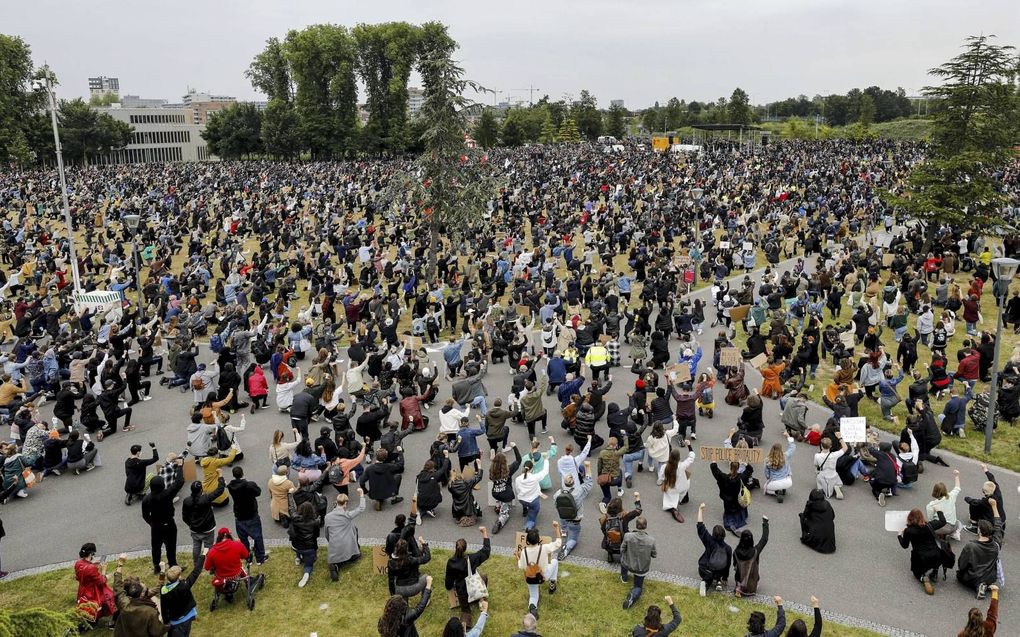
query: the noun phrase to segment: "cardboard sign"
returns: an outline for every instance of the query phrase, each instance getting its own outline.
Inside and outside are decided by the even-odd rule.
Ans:
[[[422,337],[416,336],[405,336],[405,345],[409,350],[416,351],[423,347],[423,341]]]
[[[763,449],[759,448],[747,448],[749,449],[706,446],[699,447],[699,456],[702,460],[706,460],[712,462],[737,462],[747,464],[759,464],[764,461],[765,453]]]
[[[767,354],[763,353],[752,358],[749,362],[756,370],[761,368],[767,364],[768,360]]]
[[[684,363],[670,366],[666,371],[671,381],[675,383],[684,383],[691,380],[690,368],[688,364]]]
[[[674,257],[674,264],[679,268],[684,269],[690,266],[693,262],[692,258],[688,255],[678,255]]]
[[[866,442],[866,432],[867,426],[865,417],[840,417],[840,431],[843,441],[850,444]]]
[[[386,575],[388,570],[388,555],[386,554],[384,546],[374,546],[372,553],[373,572],[377,575]]]
[[[730,318],[734,321],[742,321],[746,319],[749,313],[751,306],[749,305],[741,305],[735,307],[730,310]]]
[[[906,528],[907,518],[910,512],[905,510],[903,511],[885,511],[885,518],[884,527],[886,531],[898,533],[902,532]]]
[[[515,310],[517,315],[524,318],[530,318],[531,314],[531,310],[530,306],[523,304],[515,304]]]
[[[725,367],[738,367],[742,365],[743,361],[739,348],[733,347],[726,347],[721,349],[720,354],[720,366]]]
[[[182,469],[183,479],[186,484],[189,484],[197,479],[197,469],[195,460],[191,457],[183,459]]]
[[[527,546],[526,541],[526,534],[522,531],[517,531],[515,534],[514,545],[516,550],[522,550]],[[552,538],[548,536],[540,536],[540,544],[547,544],[552,542]],[[555,554],[550,554],[548,557],[550,563],[555,558]],[[535,550],[531,548],[531,554],[534,554]]]
[[[889,267],[892,265],[895,258],[895,254],[887,253],[883,255],[882,262],[882,267]]]

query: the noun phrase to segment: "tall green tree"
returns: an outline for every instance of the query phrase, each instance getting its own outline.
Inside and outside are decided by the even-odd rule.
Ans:
[[[45,99],[44,93],[32,90],[31,82],[36,73],[33,67],[30,47],[19,37],[0,34],[0,162],[15,161],[24,165],[31,161],[31,146],[26,125],[31,115],[43,106]]]
[[[597,109],[597,101],[593,95],[586,90],[582,90],[579,99],[570,109],[570,115],[576,125],[578,132],[587,139],[593,141],[602,134],[603,125],[601,112]]]
[[[282,159],[295,159],[301,152],[301,142],[298,129],[297,117],[293,105],[282,99],[270,100],[262,117],[262,124],[260,134],[265,152],[274,157]]]
[[[925,94],[941,103],[941,110],[935,117],[933,137],[941,155],[951,155],[966,151],[988,152],[1003,149],[1016,140],[1020,106],[1016,81],[1020,68],[1015,47],[993,44],[993,36],[980,35],[967,38],[961,54],[928,72],[943,81],[942,85],[925,87]]]
[[[870,126],[875,120],[876,107],[874,99],[870,94],[865,93],[860,97],[858,108],[858,122],[865,127]]]
[[[626,109],[619,105],[615,105],[610,107],[609,111],[604,119],[605,123],[605,134],[612,136],[618,139],[622,139],[626,134],[626,124],[625,120],[626,114]]]
[[[108,114],[99,112],[79,98],[74,100],[62,101],[57,110],[63,156],[68,163],[86,164],[90,158],[122,148],[129,142],[133,130],[131,126],[114,119]]]
[[[249,103],[241,103],[213,113],[202,133],[202,137],[207,143],[211,152],[224,159],[235,159],[263,152],[264,147],[261,136],[262,122],[262,115],[254,105]]]
[[[726,111],[728,122],[732,124],[750,124],[752,120],[752,115],[749,103],[749,96],[744,90],[738,87],[734,89],[726,106]]]
[[[500,128],[495,116],[491,109],[486,108],[482,112],[473,132],[473,137],[479,145],[485,148],[490,148],[496,145],[499,140]]]
[[[552,144],[556,142],[556,130],[551,116],[547,113],[540,132],[539,141],[544,144]]]
[[[278,100],[289,103],[293,99],[294,87],[293,76],[283,43],[278,38],[274,37],[267,40],[265,49],[255,57],[245,74],[251,82],[253,87],[265,94],[268,100]]]
[[[518,113],[523,113],[523,109],[510,109],[504,118],[500,133],[500,140],[503,146],[514,147],[522,145],[526,140],[526,133],[522,123],[523,116]]]
[[[362,132],[363,148],[377,152],[388,151],[402,151],[408,142],[407,117],[408,89],[407,84],[417,56],[418,42],[421,33],[418,27],[402,21],[371,25],[360,24],[354,28],[353,34],[357,47],[357,70],[366,90],[366,101],[369,114],[368,123]]]
[[[571,117],[565,118],[558,131],[558,140],[563,143],[578,143],[581,139],[575,120]]]

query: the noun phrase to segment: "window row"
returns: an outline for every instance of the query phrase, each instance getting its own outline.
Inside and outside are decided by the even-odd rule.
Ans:
[[[177,143],[190,143],[190,131],[141,131],[132,133],[131,144]]]
[[[184,112],[172,114],[156,114],[134,115],[129,115],[130,124],[172,123],[178,123],[182,124],[187,123],[186,118],[186,114]]]

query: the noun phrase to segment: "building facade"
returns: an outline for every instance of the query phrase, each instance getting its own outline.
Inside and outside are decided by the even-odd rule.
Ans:
[[[120,121],[127,123],[133,127],[132,139],[126,147],[95,159],[95,163],[104,164],[143,163],[193,161],[202,161],[212,159],[205,141],[201,136],[204,125],[194,124],[194,113],[188,108],[126,108],[119,105],[99,109]]]
[[[90,97],[100,97],[108,95],[119,95],[119,79],[103,76],[93,77],[88,78]]]
[[[192,111],[193,115],[193,123],[203,126],[207,123],[211,113],[225,109],[236,103],[236,98],[231,96],[219,95],[214,95],[207,93],[200,93],[190,89],[187,95],[183,96],[182,101],[183,107]]]
[[[421,88],[411,87],[408,90],[408,113],[411,119],[412,118],[416,117],[420,112],[424,102],[424,92]]]

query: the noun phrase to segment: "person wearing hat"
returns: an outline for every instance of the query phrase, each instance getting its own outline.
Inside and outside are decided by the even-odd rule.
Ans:
[[[203,566],[204,570],[210,571],[214,578],[229,580],[243,578],[246,574],[241,563],[248,558],[250,554],[247,548],[239,541],[234,539],[228,528],[222,527],[217,531],[216,541],[206,554]]]

